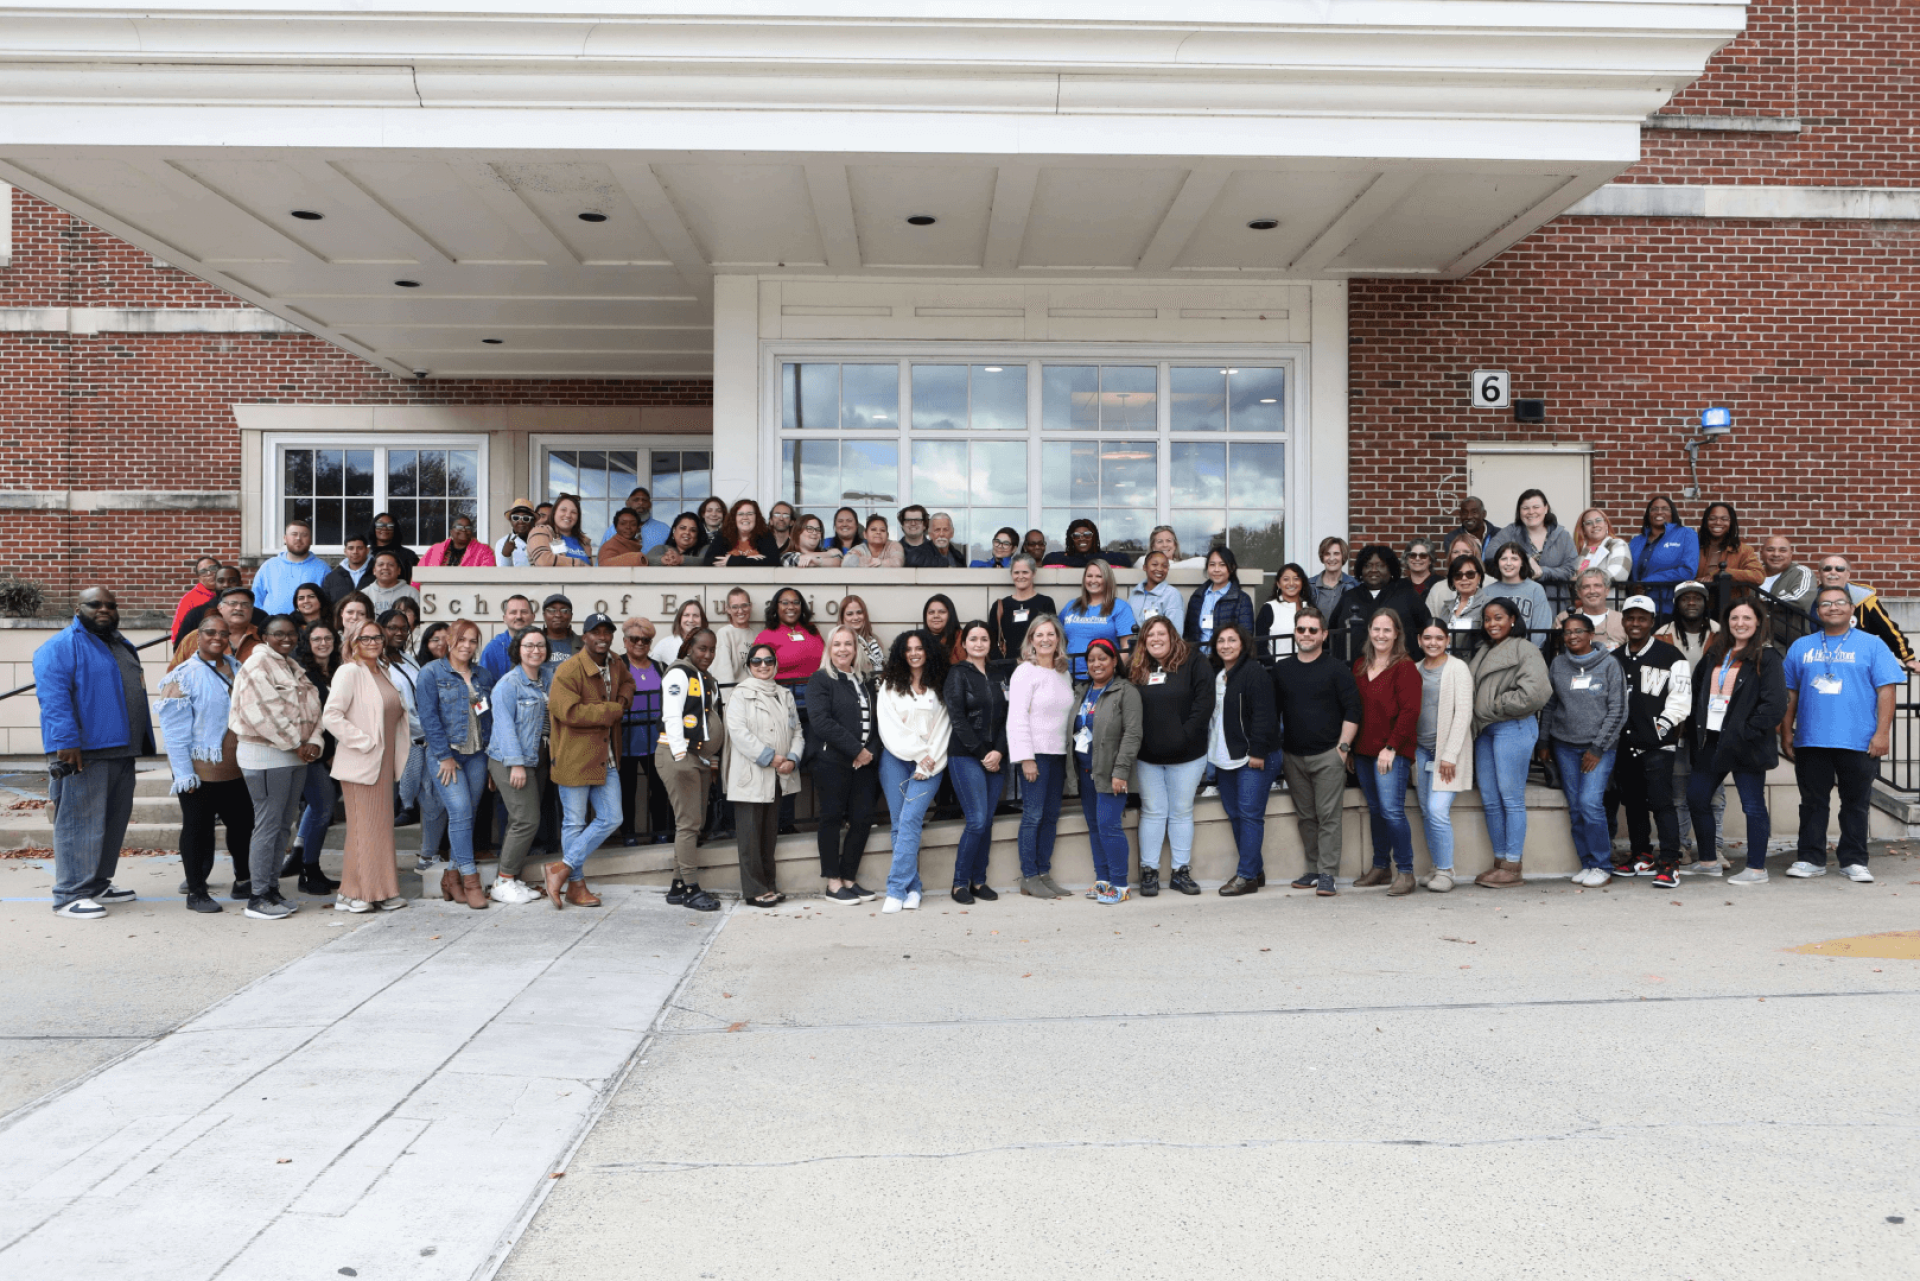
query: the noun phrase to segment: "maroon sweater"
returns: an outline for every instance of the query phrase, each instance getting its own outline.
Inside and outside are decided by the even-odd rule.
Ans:
[[[1372,757],[1388,746],[1411,761],[1417,749],[1417,732],[1422,696],[1422,681],[1416,664],[1408,658],[1396,662],[1380,675],[1370,679],[1367,674],[1367,660],[1363,658],[1356,662],[1353,669],[1362,704],[1362,719],[1355,745],[1355,755]]]

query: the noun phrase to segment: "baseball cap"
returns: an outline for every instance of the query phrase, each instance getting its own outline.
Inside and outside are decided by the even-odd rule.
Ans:
[[[542,610],[557,604],[564,605],[571,610],[572,604],[569,598],[561,593],[555,593],[550,595],[543,601]]]
[[[607,615],[603,613],[595,613],[588,616],[583,625],[583,632],[591,632],[601,627],[618,630],[615,622]]]
[[[1698,581],[1690,580],[1678,584],[1674,590],[1675,597],[1689,593],[1707,594],[1707,588],[1705,584]]]
[[[1649,596],[1643,594],[1632,596],[1626,599],[1622,606],[1622,613],[1637,609],[1648,613],[1657,615],[1659,611],[1653,601]]]

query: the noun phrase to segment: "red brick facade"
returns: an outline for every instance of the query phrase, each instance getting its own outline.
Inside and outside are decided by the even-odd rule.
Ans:
[[[1920,594],[1915,508],[1920,492],[1920,382],[1913,365],[1920,342],[1920,223],[1591,218],[1560,218],[1461,282],[1355,280],[1351,294],[1351,506],[1354,537],[1394,541],[1443,528],[1436,493],[1459,494],[1469,440],[1588,441],[1594,446],[1593,495],[1620,522],[1636,523],[1648,494],[1677,494],[1688,482],[1683,443],[1703,406],[1728,405],[1736,431],[1701,454],[1702,499],[1681,503],[1691,524],[1707,500],[1735,503],[1747,534],[1789,533],[1806,555],[1837,549],[1855,558],[1859,576],[1895,597]],[[1753,0],[1749,32],[1715,57],[1708,75],[1674,100],[1672,113],[1788,117],[1804,122],[1799,135],[1646,129],[1645,160],[1622,181],[1878,187],[1915,186],[1913,78],[1919,22],[1896,0],[1852,4]],[[1471,369],[1511,369],[1515,396],[1546,399],[1548,423],[1536,431],[1465,404]]]

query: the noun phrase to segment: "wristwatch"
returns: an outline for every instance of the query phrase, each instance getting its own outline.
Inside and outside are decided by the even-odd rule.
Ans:
[[[1349,743],[1342,742],[1336,744],[1336,750],[1344,754],[1350,754],[1352,749]]]

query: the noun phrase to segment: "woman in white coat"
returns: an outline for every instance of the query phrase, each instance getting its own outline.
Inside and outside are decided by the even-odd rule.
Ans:
[[[1425,885],[1432,892],[1447,892],[1454,887],[1453,866],[1454,841],[1450,811],[1456,796],[1473,786],[1473,679],[1467,663],[1448,654],[1449,632],[1443,621],[1433,621],[1420,633],[1422,696],[1414,776],[1427,846],[1434,870]]]
[[[775,681],[779,656],[772,645],[756,641],[747,652],[745,674],[724,704],[727,738],[723,769],[725,796],[734,804],[742,902],[755,907],[773,907],[785,898],[776,891],[775,852],[779,826],[777,812],[780,795],[796,793],[800,786],[797,768],[804,746],[794,695]]]

